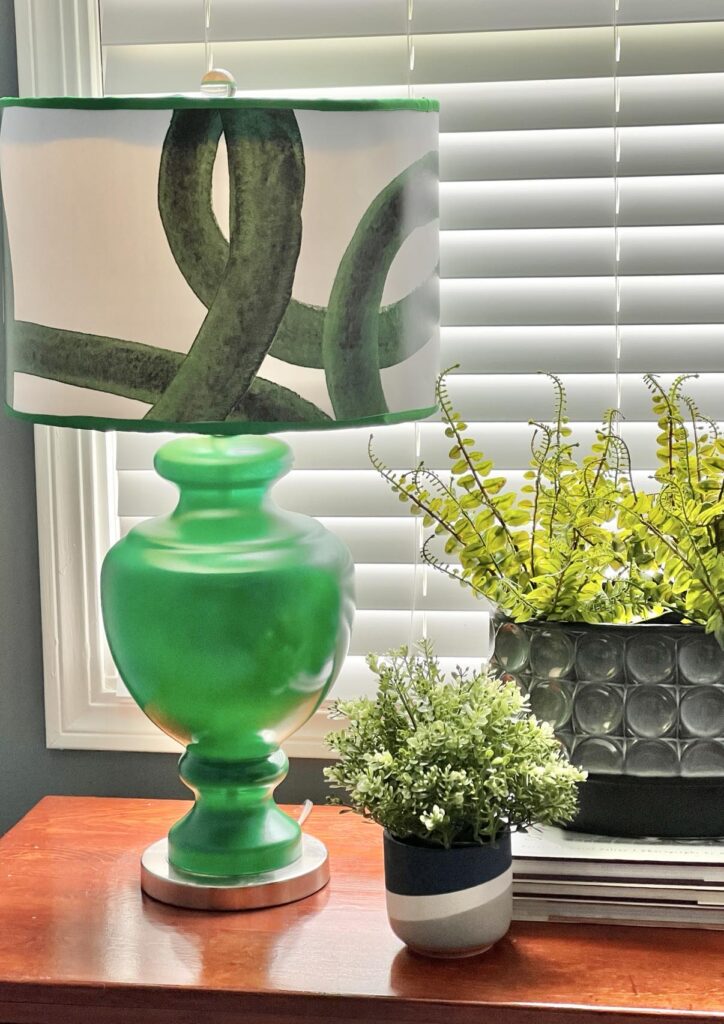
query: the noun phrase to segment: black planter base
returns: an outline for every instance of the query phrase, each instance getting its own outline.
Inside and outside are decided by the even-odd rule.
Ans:
[[[579,814],[567,827],[574,831],[613,836],[675,838],[724,838],[724,778],[652,778],[590,774],[587,781],[579,787]]]

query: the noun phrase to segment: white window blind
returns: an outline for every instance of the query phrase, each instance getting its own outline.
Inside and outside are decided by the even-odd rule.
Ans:
[[[656,431],[641,374],[699,372],[690,390],[710,416],[724,417],[724,0],[359,0],[213,0],[209,37],[215,64],[233,71],[242,94],[278,92],[289,96],[425,95],[441,102],[441,285],[443,366],[460,363],[450,382],[451,397],[484,448],[514,483],[520,481],[529,456],[530,419],[547,419],[552,407],[552,388],[538,370],[560,373],[568,392],[570,416],[584,442],[606,408],[619,405],[626,419],[622,429],[642,479],[651,471]],[[370,686],[362,655],[429,634],[441,656],[456,663],[487,654],[489,636],[483,607],[451,581],[416,562],[420,528],[368,464],[366,431],[293,435],[297,469],[276,489],[280,504],[317,516],[349,543],[357,566],[358,612],[351,653],[335,692],[347,695]],[[203,0],[100,0],[106,93],[194,90],[205,68]],[[118,499],[121,528],[171,507],[174,493],[149,468],[158,437],[121,434],[117,440]],[[391,467],[411,467],[419,449],[428,465],[445,469],[448,444],[438,423],[376,429],[375,449]]]

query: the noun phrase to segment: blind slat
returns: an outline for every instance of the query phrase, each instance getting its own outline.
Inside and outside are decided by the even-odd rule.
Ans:
[[[440,271],[444,278],[524,277],[555,276],[602,276],[614,273],[613,228],[581,228],[532,229],[442,232],[440,242]]]
[[[620,0],[618,19],[620,23],[657,22],[680,22],[683,15],[688,22],[697,20],[708,21],[722,17],[721,0],[686,0],[685,5],[679,0]]]
[[[276,0],[243,0],[214,0],[211,36],[213,40],[296,38],[395,34],[401,30],[403,14],[399,0],[345,0],[345,4],[331,4],[326,0]],[[548,0],[544,3],[525,0],[453,0],[416,0],[414,25],[417,34],[561,27],[608,26],[611,16],[611,0]],[[103,0],[102,38],[106,45],[140,44],[199,41],[203,38],[202,16],[197,0]],[[710,21],[722,17],[719,0],[687,0],[684,7],[679,0],[622,0],[618,15],[619,24],[678,22]]]
[[[526,277],[593,276],[612,275],[616,269],[613,227],[561,228],[442,232],[440,251],[440,270],[444,278]],[[674,226],[676,225],[645,227],[620,227],[618,270],[620,275],[675,274],[721,274],[724,270],[724,225]]]
[[[621,46],[618,73],[624,76],[632,75],[681,74],[719,72],[724,71],[724,20],[717,21],[664,23],[653,25],[624,25],[620,30]],[[686,17],[686,5],[682,4],[682,17]],[[724,15],[720,10],[719,17],[724,19]]]
[[[689,324],[666,324],[652,325],[624,325],[621,330],[621,369],[626,373],[641,373],[659,370],[663,373],[702,372],[720,372],[724,365],[724,324],[711,323]],[[722,395],[715,396],[711,409],[717,417],[724,416]]]
[[[623,226],[636,225],[666,225],[724,223],[724,174],[703,174],[693,176],[622,178],[619,184],[619,224]]]
[[[614,129],[594,128],[590,129],[565,129],[549,131],[449,133],[441,137],[441,175],[446,181],[590,177],[599,178],[614,174]],[[622,127],[619,131],[620,153],[616,166],[620,176],[641,176],[683,174],[720,174],[724,163],[724,124]]]
[[[447,367],[459,363],[468,373],[507,374],[513,366],[520,372],[530,373],[543,368],[558,373],[615,372],[616,332],[612,325],[478,327],[447,327],[441,333],[442,364]],[[621,349],[621,369],[625,372],[645,372],[659,369],[663,372],[717,371],[721,369],[724,346],[724,323],[685,323],[678,324],[624,324],[620,327]]]
[[[697,73],[682,75],[644,75],[622,79],[620,83],[620,107],[617,120],[619,125],[626,126],[665,124],[720,122],[722,115],[722,91],[724,87],[724,73],[702,73],[702,68],[697,68]]]
[[[621,303],[620,308],[620,320],[621,324],[724,323],[724,277],[716,274],[698,276],[693,274],[672,276],[662,274],[655,276],[622,278],[620,282]]]
[[[611,176],[614,166],[614,138],[612,129],[600,128],[541,131],[462,132],[442,134],[440,142],[440,176],[444,181],[600,177]]]
[[[724,124],[703,124],[635,127],[622,127],[619,132],[621,149],[618,173],[622,175],[691,174],[719,174],[724,166]]]
[[[443,230],[510,228],[552,228],[613,226],[615,195],[612,179],[603,177],[587,179],[564,179],[544,181],[458,181],[442,182],[440,190],[440,223]]]
[[[400,646],[401,637],[404,641],[411,636],[418,638],[425,632],[434,643],[436,651],[440,657],[478,658],[478,662],[489,654],[489,637],[487,615],[478,610],[463,612],[457,610],[449,611],[417,612],[412,630],[409,611],[387,611],[383,612],[358,612],[353,626],[349,652],[351,656],[362,655],[377,648],[384,650]]]
[[[448,326],[474,326],[519,324],[542,325],[613,323],[615,314],[615,284],[612,277],[450,279],[441,281],[441,312],[443,323]],[[629,276],[620,279],[620,322],[639,324],[672,323],[724,323],[724,279],[718,274],[661,275]]]
[[[441,359],[444,367],[460,364],[466,372],[491,374],[510,373],[512,367],[523,373],[532,373],[544,368],[557,373],[615,373],[616,333],[612,318],[610,324],[550,325],[520,325],[480,327],[444,327],[441,332]]]
[[[572,227],[613,227],[615,215],[615,193],[613,179],[607,178],[507,181],[458,181],[442,183],[440,195],[441,226],[443,230],[538,228],[558,229]],[[659,225],[670,227],[687,224],[724,223],[724,175],[719,174],[634,177],[620,179],[618,193],[619,206],[618,223],[621,228]]]
[[[602,277],[530,278],[500,278],[480,280],[441,280],[441,316],[445,326],[471,326],[520,324],[545,325],[613,323],[615,314],[615,283],[611,276]]]

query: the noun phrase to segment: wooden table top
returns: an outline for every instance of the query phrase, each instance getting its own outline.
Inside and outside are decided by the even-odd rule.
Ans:
[[[93,1022],[97,1024],[200,1024],[253,1024],[370,1021],[427,1024],[583,1024],[724,1020],[724,933],[692,930],[614,927],[595,925],[514,923],[508,936],[481,958],[459,961],[428,961],[408,952],[389,929],[385,913],[380,829],[334,808],[315,807],[305,827],[329,846],[333,878],[328,887],[304,901],[273,909],[241,913],[214,913],[175,909],[146,898],[139,889],[139,855],[187,808],[184,802],[48,797],[0,841],[0,1022],[14,1024]]]

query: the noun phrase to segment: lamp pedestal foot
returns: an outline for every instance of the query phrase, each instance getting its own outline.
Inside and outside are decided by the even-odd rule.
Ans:
[[[192,809],[171,827],[168,837],[168,853],[172,866],[183,875],[221,877],[255,875],[280,869],[297,861],[302,853],[302,834],[299,824],[282,811],[273,800],[273,790],[287,775],[288,759],[280,748],[265,757],[239,759],[234,761],[208,760],[198,754],[198,745],[191,745],[179,762],[179,776],[196,796]]]
[[[329,879],[329,866],[327,850],[321,841],[311,836],[303,835],[301,856],[291,864],[280,869],[251,875],[223,877],[197,876],[178,871],[170,865],[168,857],[168,840],[164,838],[148,847],[141,857],[141,886],[147,895],[161,902],[190,909],[236,911],[276,906],[302,899],[324,887]]]

